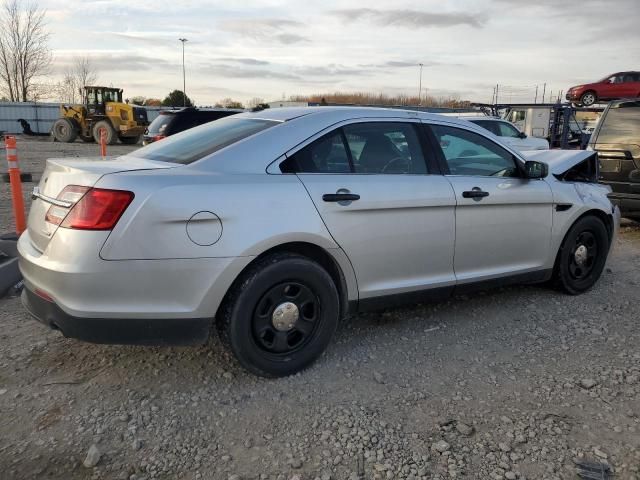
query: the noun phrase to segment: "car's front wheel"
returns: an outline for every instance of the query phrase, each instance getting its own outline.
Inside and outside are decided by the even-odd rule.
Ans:
[[[600,219],[594,216],[586,216],[577,221],[568,232],[564,240],[556,262],[555,270],[556,282],[561,289],[570,294],[574,295],[582,293],[590,289],[598,280],[604,268],[609,250],[609,237],[606,227]]]
[[[291,375],[307,367],[321,355],[328,345],[338,324],[340,311],[338,291],[330,275],[317,263],[303,256],[287,253],[276,253],[256,262],[237,280],[225,299],[217,317],[217,325],[222,341],[227,344],[241,364],[250,371],[261,376],[276,377]]]
[[[594,104],[597,100],[597,98],[595,92],[591,91],[587,91],[581,96],[580,103],[584,106],[590,106]]]

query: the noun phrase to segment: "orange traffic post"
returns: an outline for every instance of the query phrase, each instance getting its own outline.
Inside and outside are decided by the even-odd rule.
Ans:
[[[106,159],[106,139],[107,135],[106,128],[105,130],[104,128],[100,130],[100,146],[102,159]]]
[[[20,171],[18,165],[16,141],[16,137],[7,135],[5,138],[5,144],[12,197],[16,229],[16,233],[20,235],[26,230],[25,211]]]

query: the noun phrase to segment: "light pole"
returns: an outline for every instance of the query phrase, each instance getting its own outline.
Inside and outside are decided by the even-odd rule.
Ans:
[[[183,81],[183,107],[186,107],[186,84],[185,63],[185,43],[189,40],[185,38],[179,38],[179,42],[180,40],[182,44],[182,59]]]
[[[420,107],[422,100],[421,94],[422,88],[422,77],[423,67],[423,63],[419,63],[418,65],[420,66],[419,85],[419,89],[418,100],[419,100],[418,104]]]

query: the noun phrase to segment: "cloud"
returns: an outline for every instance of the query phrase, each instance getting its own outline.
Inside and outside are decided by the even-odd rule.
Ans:
[[[219,61],[226,62],[231,62],[238,63],[246,65],[263,66],[269,65],[270,62],[252,58],[244,58],[226,57],[216,59]]]
[[[222,64],[210,64],[199,68],[199,72],[219,76],[223,78],[267,79],[290,80],[300,80],[299,76],[291,73],[281,72],[274,69],[260,68],[247,68],[236,65]]]
[[[168,61],[161,58],[154,58],[150,56],[120,52],[105,53],[101,52],[93,52],[87,56],[92,66],[97,70],[99,77],[102,73],[105,75],[112,71],[130,71],[137,72],[150,70],[159,68],[163,69],[178,68],[180,65]],[[56,58],[56,62],[54,70],[58,74],[63,73],[66,69],[74,64],[76,56],[62,55],[59,54]]]
[[[272,40],[277,43],[286,44],[291,44],[310,41],[307,37],[296,33],[292,33],[291,30],[304,27],[303,23],[293,20],[278,18],[248,18],[244,19],[237,19],[227,20],[219,23],[218,26],[221,30],[261,42]]]
[[[343,9],[333,10],[328,13],[339,18],[345,22],[349,22],[363,20],[382,26],[396,26],[417,28],[440,27],[448,27],[465,25],[477,28],[481,28],[487,19],[482,15],[458,12],[444,13],[434,13],[416,10],[406,9],[396,9],[384,10],[369,8],[353,8],[349,9]]]

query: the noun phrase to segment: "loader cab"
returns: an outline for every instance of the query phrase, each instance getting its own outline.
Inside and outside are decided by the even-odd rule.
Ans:
[[[85,89],[85,104],[89,114],[92,115],[106,115],[106,109],[105,104],[108,102],[113,102],[122,103],[122,89],[119,89],[106,87],[86,86]]]

